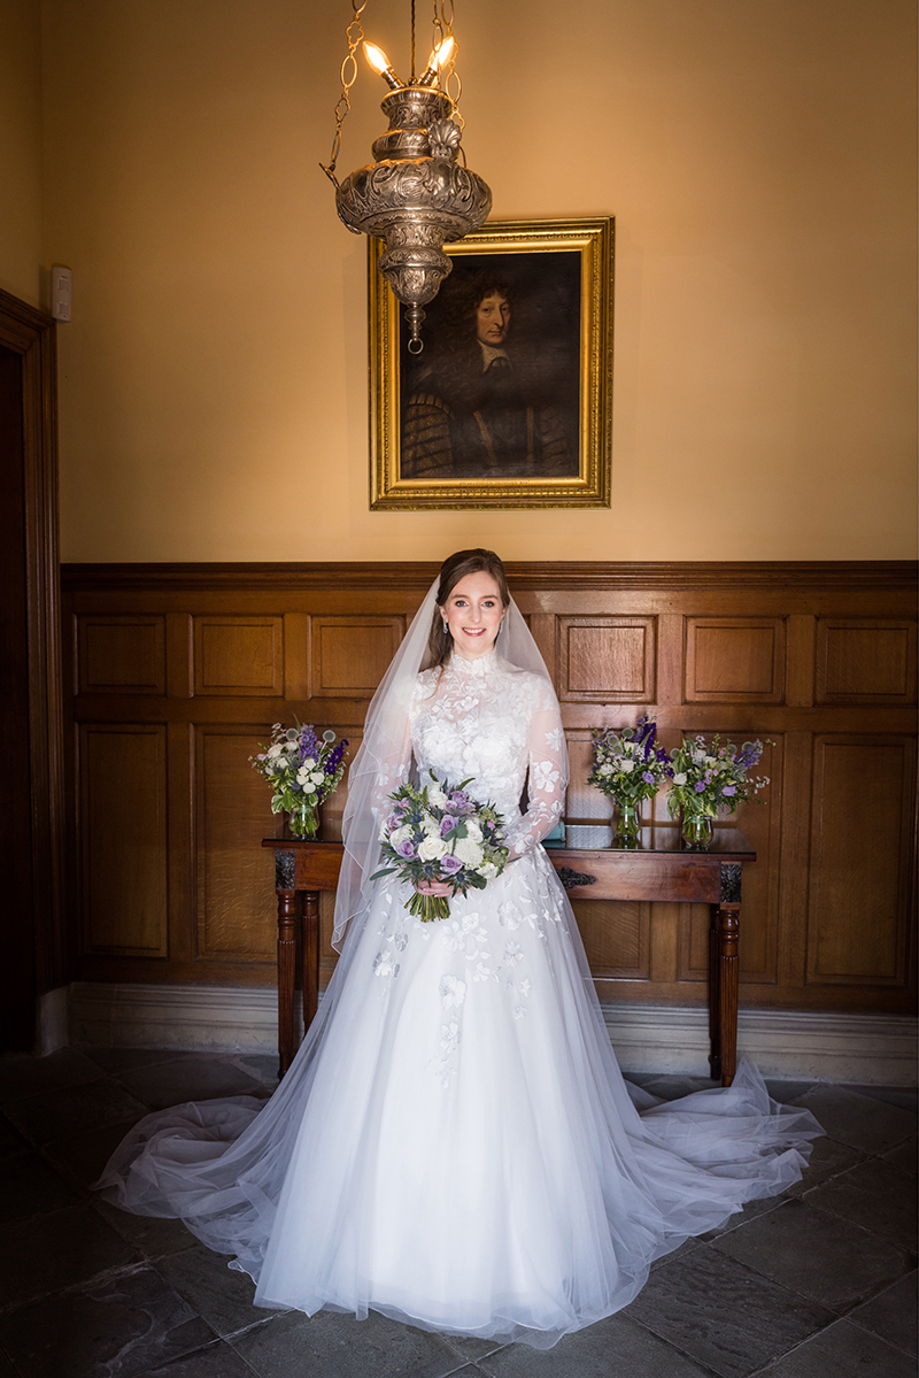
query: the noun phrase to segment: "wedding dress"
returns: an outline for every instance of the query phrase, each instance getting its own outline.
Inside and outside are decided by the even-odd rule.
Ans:
[[[640,1291],[653,1261],[690,1237],[720,1225],[747,1200],[779,1193],[799,1178],[818,1126],[808,1112],[773,1103],[756,1071],[742,1063],[733,1087],[706,1090],[666,1104],[624,1082],[613,1054],[569,903],[540,842],[562,813],[567,762],[557,702],[549,681],[510,663],[496,650],[472,661],[458,658],[415,678],[402,751],[373,781],[379,803],[412,758],[420,779],[430,770],[497,806],[504,816],[512,859],[487,889],[451,899],[449,919],[422,924],[405,910],[409,888],[393,876],[374,883],[363,919],[352,923],[327,994],[294,1063],[268,1105],[243,1097],[162,1111],[143,1120],[110,1162],[100,1185],[129,1210],[180,1216],[201,1239],[255,1279],[259,1306],[342,1310],[363,1318],[370,1309],[426,1329],[544,1346],[625,1306]]]

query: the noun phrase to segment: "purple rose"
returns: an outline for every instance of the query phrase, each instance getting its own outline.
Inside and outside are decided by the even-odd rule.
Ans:
[[[397,814],[391,814],[385,821],[385,829],[390,832],[394,831],[400,827],[402,823],[402,819]]]
[[[397,846],[396,851],[399,856],[410,861],[416,859],[416,854],[413,842],[409,839],[406,839]]]
[[[700,793],[704,792],[706,786],[704,782],[699,781],[694,784],[694,789],[696,793]]]
[[[459,821],[456,817],[446,814],[441,821],[440,828],[440,836],[443,840],[455,829]]]
[[[653,774],[649,771],[645,771],[642,775],[642,779],[649,784],[655,784],[655,778]]]
[[[722,791],[723,795],[730,797],[736,794],[736,785],[725,785]]]
[[[441,873],[446,876],[450,876],[455,874],[462,869],[463,863],[456,856],[451,853],[446,853],[440,860],[440,865]]]

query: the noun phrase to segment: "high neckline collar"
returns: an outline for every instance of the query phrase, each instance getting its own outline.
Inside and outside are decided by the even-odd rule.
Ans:
[[[496,665],[498,659],[495,648],[480,656],[467,659],[452,651],[449,664],[451,669],[455,670],[460,674],[472,676],[483,676]]]

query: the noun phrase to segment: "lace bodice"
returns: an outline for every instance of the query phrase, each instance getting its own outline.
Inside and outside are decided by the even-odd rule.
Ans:
[[[430,769],[453,784],[470,778],[469,792],[481,802],[492,801],[504,816],[506,836],[512,857],[521,855],[546,836],[561,815],[567,781],[567,760],[558,704],[549,681],[507,663],[496,651],[471,661],[454,655],[444,669],[425,670],[418,677],[411,713],[411,744],[416,766],[422,779]],[[528,799],[527,811],[521,815],[521,801],[525,785]]]

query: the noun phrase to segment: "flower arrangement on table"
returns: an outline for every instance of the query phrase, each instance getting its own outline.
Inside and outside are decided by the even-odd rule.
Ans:
[[[380,831],[383,859],[393,863],[375,872],[372,881],[394,873],[414,887],[420,882],[443,882],[450,885],[454,896],[472,889],[484,889],[488,881],[501,874],[507,861],[508,849],[504,844],[503,820],[492,804],[479,804],[464,791],[469,779],[455,786],[431,773],[431,783],[420,789],[405,783],[389,796],[393,809],[383,822]],[[404,907],[425,922],[449,917],[448,898],[414,892]]]
[[[319,825],[318,807],[336,788],[344,774],[344,753],[349,741],[343,738],[335,746],[336,734],[328,729],[319,739],[312,725],[299,723],[295,718],[296,727],[288,728],[279,723],[273,724],[271,744],[249,759],[254,768],[271,784],[273,791],[271,807],[273,813],[288,812],[290,830],[294,837],[307,838],[315,836]]]
[[[738,803],[753,800],[756,793],[770,782],[768,777],[748,774],[762,756],[764,743],[759,740],[744,742],[739,750],[732,741],[722,742],[719,734],[715,734],[709,743],[700,735],[685,738],[682,744],[671,755],[672,788],[668,796],[668,808],[672,817],[682,810],[684,839],[692,845],[705,846],[711,837],[712,821],[720,810],[733,814]]]
[[[617,838],[622,845],[637,845],[640,832],[640,806],[643,800],[652,798],[669,776],[669,758],[665,749],[657,745],[656,722],[643,714],[636,727],[617,730],[610,728],[592,730],[593,764],[587,781],[612,799],[619,809]]]

